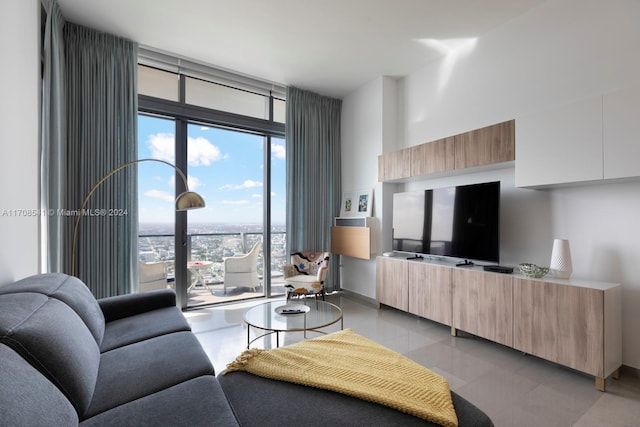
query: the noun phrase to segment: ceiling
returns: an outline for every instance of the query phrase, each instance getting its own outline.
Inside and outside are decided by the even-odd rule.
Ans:
[[[192,0],[57,0],[64,16],[69,21],[134,40],[140,45],[282,85],[292,85],[329,96],[342,97],[364,84],[380,76],[402,77],[424,66],[430,61],[444,54],[453,40],[478,38],[517,16],[541,4],[544,0]]]

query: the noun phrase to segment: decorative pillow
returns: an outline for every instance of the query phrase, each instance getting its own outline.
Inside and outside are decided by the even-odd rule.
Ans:
[[[296,252],[291,255],[291,264],[295,267],[298,274],[313,275],[313,276],[317,275],[318,269],[322,266],[328,266],[330,255],[328,252],[320,252],[304,251],[302,252]]]

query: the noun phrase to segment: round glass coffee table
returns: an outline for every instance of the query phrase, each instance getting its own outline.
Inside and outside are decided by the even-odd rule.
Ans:
[[[341,308],[331,303],[312,299],[299,299],[301,300],[275,301],[263,303],[250,308],[244,315],[244,320],[247,324],[247,349],[254,341],[271,334],[276,334],[276,347],[279,347],[279,333],[284,332],[304,332],[305,339],[307,331],[326,333],[318,330],[331,325],[340,322],[340,328],[343,329],[343,314]],[[251,340],[251,328],[258,329],[265,332]]]

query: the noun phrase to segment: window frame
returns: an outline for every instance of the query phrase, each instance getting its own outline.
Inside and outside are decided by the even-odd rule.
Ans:
[[[175,120],[176,129],[175,136],[175,166],[187,175],[187,127],[190,122],[257,134],[265,137],[264,173],[263,242],[270,242],[271,216],[271,141],[273,137],[285,139],[285,123],[273,122],[274,112],[274,99],[283,100],[281,96],[268,95],[268,120],[189,104],[185,103],[186,78],[192,76],[177,74],[179,81],[178,95],[179,101],[168,100],[147,95],[138,94],[138,114],[155,115]],[[188,308],[187,281],[187,249],[186,245],[187,227],[187,212],[175,212],[175,280],[178,306],[184,309]],[[270,245],[264,245],[264,273],[265,297],[271,297],[271,272]],[[185,190],[182,181],[176,177],[176,195]]]

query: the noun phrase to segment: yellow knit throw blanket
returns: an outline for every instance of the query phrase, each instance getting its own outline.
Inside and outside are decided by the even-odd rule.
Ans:
[[[341,331],[291,345],[270,350],[250,349],[245,351],[233,362],[229,364],[223,374],[235,371],[245,371],[262,377],[330,390],[391,407],[398,410],[444,426],[458,426],[458,421],[454,408],[448,383],[445,379],[404,356],[355,333],[349,329]]]

